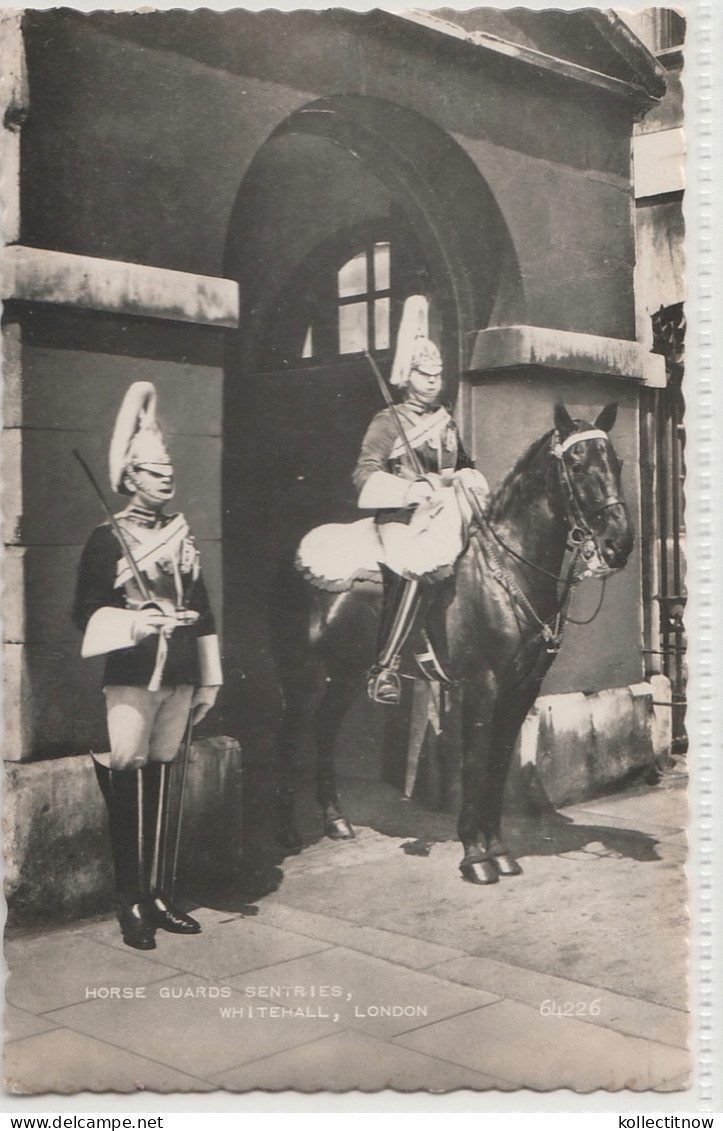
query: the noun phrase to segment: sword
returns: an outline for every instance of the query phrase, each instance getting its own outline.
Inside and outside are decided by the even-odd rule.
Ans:
[[[181,780],[180,795],[178,805],[178,818],[176,828],[169,897],[173,902],[177,872],[181,839],[181,831],[192,741],[193,723],[193,710],[189,708],[189,715],[181,751],[182,764],[181,769]]]
[[[80,464],[100,501],[118,540],[144,603],[158,608],[163,613],[162,600],[153,596],[134,558],[127,540],[100,487],[92,471],[78,450],[73,448],[73,454]],[[168,642],[165,630],[158,633],[158,638],[155,665],[147,688],[154,691],[160,688],[168,650]],[[174,614],[178,615],[178,610],[174,610]],[[177,615],[177,622],[181,622]]]
[[[155,603],[144,578],[134,558],[122,529],[105,498],[101,489],[96,480],[92,471],[78,450],[74,448],[73,454],[83,469],[101,503],[113,530],[121,546],[134,578],[144,600],[150,603]]]

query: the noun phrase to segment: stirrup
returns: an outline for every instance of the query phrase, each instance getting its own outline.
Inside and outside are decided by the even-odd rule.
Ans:
[[[377,703],[387,705],[400,705],[402,691],[400,678],[395,667],[383,667],[375,666],[369,673],[367,688],[368,698]]]

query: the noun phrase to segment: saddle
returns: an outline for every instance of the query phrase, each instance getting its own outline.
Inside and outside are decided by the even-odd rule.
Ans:
[[[314,588],[324,592],[335,593],[346,592],[357,586],[366,584],[378,589],[381,595],[386,570],[385,551],[374,518],[366,518],[350,523],[326,524],[311,530],[300,543],[295,562],[296,568]],[[425,594],[409,639],[403,650],[400,674],[417,678],[421,676],[431,682],[449,682],[444,667],[446,648],[440,645],[441,624],[435,631],[428,621],[433,620],[433,588],[425,585]],[[453,563],[444,573],[451,575]],[[438,642],[436,648],[432,638],[432,633]]]
[[[435,502],[414,508],[403,521],[393,520],[381,521],[387,512],[381,512],[379,521],[370,517],[347,523],[326,524],[312,529],[301,541],[296,558],[296,567],[314,587],[329,592],[343,592],[364,581],[382,584],[381,567],[385,566],[398,575],[408,579],[434,583],[452,575],[457,561],[467,541],[472,516],[466,497],[466,490],[472,489],[482,503],[487,490],[486,481],[477,471],[466,469],[458,473],[459,483],[441,489]],[[475,478],[464,488],[464,473]]]
[[[295,566],[311,585],[323,591],[336,593],[348,591],[355,585],[362,582],[368,582],[381,587],[383,583],[381,566],[384,562],[384,552],[374,519],[369,517],[350,523],[326,524],[312,529],[302,540],[297,551]]]

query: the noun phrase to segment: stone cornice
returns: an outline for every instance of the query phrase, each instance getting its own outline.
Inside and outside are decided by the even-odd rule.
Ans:
[[[559,77],[599,88],[610,94],[625,97],[637,103],[640,110],[648,109],[659,102],[665,90],[664,81],[651,83],[647,72],[638,83],[624,80],[521,44],[515,43],[483,31],[468,32],[456,24],[439,18],[423,10],[410,9],[404,12],[393,13],[395,18],[400,18],[480,49],[534,68],[538,71],[553,73]],[[652,58],[656,81],[664,71]]]
[[[605,337],[536,326],[519,325],[487,328],[473,333],[468,370],[473,377],[497,371],[532,367],[576,372],[582,375],[608,376],[634,380],[651,387],[666,387],[665,361],[661,355],[651,353],[648,348],[637,341]]]
[[[188,323],[206,327],[234,328],[238,327],[239,309],[238,285],[233,280],[193,274],[162,268],[20,245],[4,247],[0,260],[3,300],[58,305],[79,309]]]

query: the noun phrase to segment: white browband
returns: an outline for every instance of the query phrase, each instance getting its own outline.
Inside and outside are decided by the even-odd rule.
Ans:
[[[607,432],[597,429],[574,433],[567,437],[565,441],[558,445],[559,449],[561,455],[565,453],[570,447],[579,442],[594,439],[598,439],[609,440]]]

